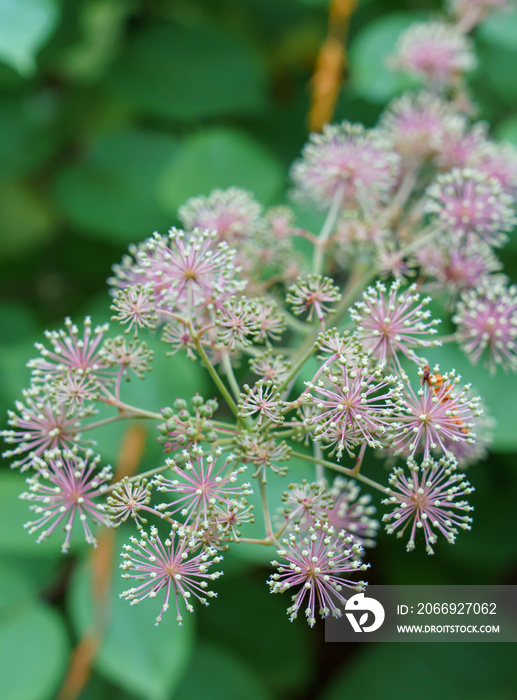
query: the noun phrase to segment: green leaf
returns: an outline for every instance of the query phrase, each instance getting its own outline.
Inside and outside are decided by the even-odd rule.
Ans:
[[[9,302],[5,301],[0,301],[0,316],[3,322],[0,328],[0,344],[14,344],[24,340],[33,335],[36,328],[36,322],[35,315],[31,307],[17,300],[9,300]],[[21,358],[18,354],[18,364]]]
[[[358,33],[351,43],[350,50],[350,87],[355,94],[376,103],[384,103],[415,83],[410,78],[389,68],[388,58],[394,53],[396,43],[402,32],[418,19],[418,15],[405,12],[397,12],[380,17],[369,23]]]
[[[269,571],[263,569],[257,572],[258,577],[234,578],[227,580],[225,576],[218,584],[218,599],[204,612],[200,620],[201,635],[223,649],[230,651],[248,664],[269,688],[273,688],[280,696],[287,691],[291,693],[298,688],[305,688],[310,684],[315,672],[314,639],[314,630],[310,630],[302,616],[293,623],[289,622],[286,610],[291,603],[292,593],[272,595],[266,583]],[[271,558],[277,557],[274,547],[263,548],[270,550]],[[238,549],[240,545],[232,548],[232,552]],[[192,693],[190,697],[202,697]]]
[[[0,0],[0,59],[24,75],[29,75],[35,71],[35,55],[51,34],[58,20],[58,11],[54,0]]]
[[[401,688],[418,689],[418,700],[484,700],[490,698],[512,698],[517,677],[513,644],[474,644],[420,643],[416,644],[398,644],[362,645],[359,653],[353,657],[353,663],[344,666],[330,684],[327,690],[320,696],[321,700],[341,700],[352,697],[367,698],[381,698],[385,700],[400,700]]]
[[[66,629],[59,615],[51,607],[35,603],[16,605],[0,617],[0,684],[2,700],[50,700],[55,697],[62,676],[65,670],[68,654],[68,643]]]
[[[479,66],[476,76],[476,81],[480,90],[488,89],[488,99],[491,92],[495,92],[495,97],[512,110],[515,106],[515,101],[517,97],[517,86],[512,71],[508,67],[513,65],[517,58],[517,50],[514,43],[513,51],[502,38],[500,42],[480,42],[478,48]],[[489,115],[493,104],[488,104]],[[494,101],[493,96],[490,102]]]
[[[129,538],[128,529],[119,529],[117,533],[117,555],[113,564],[111,593],[106,631],[94,663],[97,670],[109,680],[145,700],[169,700],[189,661],[193,643],[193,630],[191,615],[185,612],[183,625],[179,626],[175,619],[175,606],[172,600],[171,608],[163,617],[163,622],[157,627],[154,622],[161,606],[161,593],[156,600],[147,599],[137,606],[131,606],[118,595],[128,587],[128,582],[120,577],[118,550]],[[81,636],[93,623],[91,568],[86,565],[79,569],[72,583],[70,602],[70,612],[77,634]]]
[[[171,214],[175,214],[178,207],[191,197],[198,195],[207,195],[215,188],[223,189],[234,186],[252,191],[257,199],[266,204],[271,202],[278,194],[283,184],[284,178],[283,170],[276,158],[263,146],[243,133],[234,130],[218,128],[201,132],[184,140],[176,157],[162,176],[159,185],[159,193],[162,204]]]
[[[196,647],[191,664],[177,690],[174,696],[174,700],[191,700],[195,698],[208,697],[212,700],[266,700],[272,697],[263,684],[263,676],[252,671],[240,658],[221,649],[215,645],[203,643]]]
[[[7,558],[1,556],[0,561],[0,619],[8,611],[32,598],[34,589],[34,582],[21,568]]]
[[[93,144],[90,155],[82,163],[63,168],[60,172],[56,184],[56,199],[66,218],[83,233],[94,238],[103,239],[107,237],[114,242],[125,243],[136,242],[150,235],[156,230],[170,227],[170,220],[160,206],[156,196],[157,182],[164,167],[169,163],[177,148],[176,138],[165,134],[133,129],[122,129],[102,136]]]
[[[37,95],[33,96],[14,99],[8,99],[4,94],[0,106],[0,151],[2,155],[0,162],[0,179],[23,176],[41,162],[52,149],[53,143],[49,128],[49,124],[52,111],[51,105],[42,105]]]
[[[498,140],[507,141],[511,143],[515,146],[517,146],[517,113],[505,119],[499,123],[495,129],[495,134]]]
[[[485,21],[480,25],[478,32],[478,38],[487,43],[502,49],[513,52],[517,52],[517,44],[516,40],[517,34],[517,11],[509,12],[496,13],[489,15]]]
[[[159,117],[186,120],[230,114],[250,114],[262,109],[266,104],[265,81],[262,66],[250,46],[210,25],[179,25],[164,22],[142,31],[122,55],[109,80],[109,87],[126,102],[140,111]]]
[[[21,183],[11,182],[0,185],[0,243],[3,258],[12,259],[26,254],[43,245],[54,235],[51,219],[45,202],[26,186]]]

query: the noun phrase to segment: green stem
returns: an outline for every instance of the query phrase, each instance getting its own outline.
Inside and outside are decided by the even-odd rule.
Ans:
[[[275,541],[275,537],[273,532],[269,508],[265,483],[262,478],[259,478],[259,484],[262,506],[264,518],[266,533],[266,538],[272,541]]]
[[[129,415],[125,414],[120,414],[113,416],[93,422],[81,427],[80,432],[91,430],[123,420],[132,419],[138,419],[149,418],[149,416],[133,414]]]
[[[164,471],[171,468],[170,466],[166,464],[151,470],[141,473],[135,475],[126,479],[129,482],[134,482],[144,478],[148,478]],[[117,487],[120,482],[115,482],[117,483],[111,485],[106,489],[106,493],[113,491]]]
[[[223,352],[222,359],[222,366],[229,383],[235,399],[238,403],[240,397],[241,391],[234,374],[232,366],[230,360],[228,352]]]
[[[355,469],[348,469],[327,460],[321,460],[304,453],[300,453],[296,451],[292,451],[291,456],[315,463],[320,463],[322,466],[344,474],[362,482],[380,491],[385,494],[387,493],[387,489],[383,486],[359,473],[355,473]]]
[[[197,350],[205,366],[217,387],[234,415],[238,418],[238,409],[236,404],[221,378],[210,361],[198,337],[191,324],[189,324],[191,334]]]
[[[150,418],[150,419],[162,421],[163,417],[161,414],[145,410],[128,404],[114,398],[112,399],[101,399],[105,404],[117,407],[120,411],[124,412],[128,412],[132,414],[131,417],[140,418]],[[129,417],[131,416],[123,416],[125,417]]]
[[[338,216],[342,203],[344,187],[342,186],[336,190],[332,203],[322,228],[315,245],[313,265],[313,273],[317,275],[321,275],[323,270],[325,247],[330,236],[334,225]]]

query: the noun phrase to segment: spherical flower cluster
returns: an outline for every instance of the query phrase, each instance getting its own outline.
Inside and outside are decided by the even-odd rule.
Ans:
[[[404,94],[403,96],[392,101],[388,108],[381,118],[380,126],[392,143],[395,151],[401,154],[405,162],[417,164],[421,161],[434,155],[443,137],[447,133],[458,117],[455,111],[448,102],[430,92],[421,92]]]
[[[488,125],[482,121],[472,126],[464,115],[458,115],[455,119],[450,121],[449,128],[441,133],[440,138],[436,144],[437,153],[435,162],[442,171],[449,171],[455,169],[463,169],[469,167],[476,168],[475,160],[480,147],[488,141]]]
[[[45,452],[56,448],[63,449],[70,448],[80,440],[80,418],[77,414],[71,415],[68,408],[63,404],[54,404],[42,393],[40,388],[23,391],[24,402],[17,401],[15,405],[17,412],[8,411],[10,429],[4,430],[0,433],[6,443],[16,446],[2,453],[4,458],[16,458],[12,464],[12,468],[20,468],[23,472],[33,466],[35,458],[43,456]]]
[[[292,604],[287,611],[291,621],[295,620],[303,604],[306,606],[304,611],[308,624],[312,627],[316,622],[316,610],[322,619],[331,614],[335,617],[341,617],[340,605],[347,601],[343,593],[343,587],[358,591],[363,590],[366,585],[364,581],[354,581],[348,578],[354,572],[366,570],[369,566],[361,562],[362,548],[342,530],[337,533],[327,523],[316,523],[305,536],[301,534],[299,526],[295,526],[295,532],[282,541],[283,546],[277,553],[282,561],[273,561],[272,565],[278,569],[278,573],[272,574],[268,582],[272,593],[282,593],[294,587],[300,587],[300,591],[292,596]]]
[[[476,169],[499,183],[502,189],[506,194],[515,198],[517,195],[517,148],[513,145],[509,143],[496,143],[486,140],[481,142],[467,163],[468,166]]]
[[[435,183],[427,189],[426,212],[432,216],[433,222],[440,230],[450,233],[466,245],[473,239],[480,239],[493,246],[502,246],[507,239],[506,233],[512,230],[517,222],[512,206],[512,198],[503,192],[498,182],[477,171],[469,169],[457,170],[438,176]]]
[[[284,420],[282,413],[283,403],[281,400],[281,394],[277,391],[277,386],[270,381],[258,380],[252,388],[247,384],[243,386],[244,391],[241,395],[239,403],[239,416],[244,418],[257,414],[257,425],[260,426],[265,418],[280,425]]]
[[[517,287],[513,286],[508,288],[503,284],[488,278],[477,288],[464,293],[460,299],[453,320],[457,325],[457,333],[458,339],[464,350],[473,362],[477,363],[486,352],[488,365],[491,372],[495,372],[496,366],[501,365],[504,369],[517,370]]]
[[[450,291],[452,297],[466,290],[475,288],[486,278],[501,270],[502,266],[489,245],[479,240],[474,240],[467,246],[458,246],[458,241],[449,235],[444,234],[438,238],[434,238],[428,245],[422,246],[415,254],[415,258],[420,265],[422,274],[430,281],[425,283],[427,289],[443,290],[445,288]]]
[[[382,502],[394,509],[383,517],[388,534],[396,533],[399,538],[409,529],[408,551],[414,550],[416,535],[419,530],[423,533],[428,554],[434,554],[433,546],[441,533],[450,543],[454,542],[459,529],[470,530],[472,518],[465,514],[473,510],[467,501],[458,499],[469,494],[474,490],[462,474],[457,474],[455,460],[450,458],[443,458],[437,462],[428,460],[420,466],[412,460],[408,460],[409,475],[401,468],[396,468],[389,478],[388,498]]]
[[[112,318],[123,325],[127,325],[126,334],[133,330],[136,337],[138,330],[142,328],[154,329],[158,322],[158,317],[155,311],[155,298],[151,286],[146,287],[139,283],[138,284],[120,289],[116,291],[111,309],[115,314]]]
[[[366,351],[379,361],[400,368],[400,354],[421,365],[421,360],[414,352],[413,347],[429,347],[440,345],[439,341],[430,340],[430,336],[437,333],[436,326],[441,322],[437,319],[430,319],[432,313],[424,308],[432,301],[429,297],[421,299],[416,286],[412,284],[405,292],[400,292],[401,280],[395,280],[388,291],[383,283],[377,282],[376,287],[369,287],[363,295],[363,300],[359,302],[349,312],[357,327],[357,336]]]
[[[117,380],[119,381],[124,376],[129,380],[129,371],[133,372],[138,378],[143,379],[146,373],[152,369],[152,363],[154,355],[153,351],[148,348],[146,343],[135,340],[130,341],[125,336],[116,336],[118,337],[106,339],[99,353],[106,366],[118,370]]]
[[[217,232],[218,240],[226,241],[232,244],[244,238],[251,238],[258,229],[262,212],[262,206],[255,201],[251,193],[238,188],[231,188],[227,190],[213,190],[209,196],[200,196],[189,199],[178,211],[178,215],[186,230],[191,230],[195,228],[204,229]]]
[[[267,480],[267,470],[271,470],[274,473],[284,476],[288,470],[286,463],[290,459],[291,447],[284,441],[278,442],[273,438],[266,438],[254,432],[242,432],[237,439],[237,453],[244,462],[255,466],[256,470],[253,475],[256,479],[259,475],[264,484]]]
[[[199,542],[194,539],[189,531],[176,524],[172,528],[167,539],[162,541],[156,527],[152,527],[149,534],[141,530],[139,539],[131,536],[131,545],[124,545],[122,568],[124,572],[121,576],[127,580],[135,579],[140,584],[123,592],[120,596],[129,601],[131,605],[136,605],[146,598],[154,598],[164,589],[164,600],[155,624],[161,623],[163,613],[168,610],[173,596],[176,607],[176,620],[181,626],[183,618],[180,609],[181,600],[188,612],[193,612],[192,597],[196,598],[202,605],[209,605],[209,599],[217,595],[208,589],[209,583],[220,577],[222,572],[208,572],[211,565],[219,563],[222,559],[213,548],[199,549]]]
[[[282,355],[273,354],[270,349],[250,359],[250,367],[251,371],[264,381],[271,381],[279,385],[287,376],[291,365]]]
[[[107,492],[107,484],[112,478],[111,467],[106,467],[98,471],[100,456],[93,456],[91,452],[86,452],[84,457],[79,456],[77,451],[64,451],[54,450],[46,453],[44,460],[38,460],[38,474],[28,478],[29,491],[19,497],[30,502],[30,509],[39,516],[37,520],[25,523],[30,534],[40,531],[38,542],[45,541],[61,524],[66,534],[62,547],[63,552],[68,552],[74,522],[77,517],[82,524],[86,542],[96,546],[96,540],[92,532],[90,524],[110,526],[110,522],[104,513],[104,507],[95,500]]]
[[[324,483],[310,483],[304,479],[301,484],[290,484],[287,491],[282,494],[282,501],[284,505],[284,518],[298,525],[301,532],[306,532],[318,522],[322,522],[327,520],[327,509],[332,506],[331,496]]]
[[[476,62],[470,40],[460,31],[454,27],[441,22],[415,22],[401,36],[398,41],[393,59],[394,66],[420,79],[430,86],[437,87],[443,87],[456,82],[465,73],[472,70],[476,66]]]
[[[384,434],[388,426],[386,419],[392,412],[391,403],[393,377],[383,377],[383,367],[372,368],[367,364],[358,366],[343,357],[338,362],[339,368],[328,369],[324,371],[325,380],[320,379],[315,382],[305,382],[308,390],[304,399],[313,403],[317,412],[305,421],[314,427],[314,439],[323,441],[331,447],[339,460],[345,450],[351,455],[354,447],[365,442],[372,447],[380,446],[380,439]]]
[[[103,338],[108,329],[107,324],[92,329],[91,318],[85,317],[83,333],[68,317],[65,321],[65,328],[57,331],[46,331],[45,334],[53,349],[49,349],[39,342],[34,345],[40,353],[40,357],[31,360],[26,364],[32,371],[33,383],[42,385],[57,384],[65,401],[80,404],[85,401],[97,398],[99,389],[112,383],[113,379],[113,372],[102,357],[101,352]]]
[[[164,422],[157,426],[160,433],[158,440],[163,444],[165,452],[170,452],[198,445],[204,442],[213,444],[217,439],[211,419],[218,406],[217,401],[210,399],[206,401],[199,394],[191,399],[192,410],[188,410],[188,403],[183,399],[178,399],[173,403],[173,408],[167,407],[161,410]]]
[[[185,313],[189,319],[210,307],[222,305],[224,301],[243,288],[244,283],[235,276],[237,272],[233,263],[234,251],[230,250],[226,242],[217,242],[217,233],[196,229],[189,233],[173,228],[166,237],[156,234],[138,246],[130,247],[131,256],[126,256],[120,265],[114,267],[115,277],[109,281],[116,288],[141,285],[152,290],[155,300],[155,309],[159,316],[166,316],[171,312]]]
[[[390,426],[389,441],[396,454],[402,454],[413,457],[417,452],[423,451],[424,459],[428,459],[433,452],[440,451],[449,454],[448,445],[462,441],[469,443],[474,441],[472,430],[474,417],[480,412],[480,397],[472,397],[469,392],[470,385],[460,386],[461,377],[456,375],[454,371],[440,375],[438,366],[434,368],[433,375],[427,367],[419,371],[423,384],[415,394],[406,375],[402,388],[397,387],[393,400],[398,407],[394,414],[395,421]]]
[[[294,193],[295,197],[308,200],[323,208],[329,207],[335,202],[343,208],[353,208],[362,207],[369,211],[371,207],[386,201],[397,180],[399,169],[399,156],[392,151],[390,143],[376,130],[367,131],[360,125],[344,122],[339,125],[326,125],[321,134],[311,134],[309,142],[304,148],[301,159],[292,166],[291,175],[296,188]]]
[[[117,485],[106,499],[106,512],[109,514],[112,526],[117,527],[129,518],[133,519],[138,529],[148,521],[143,517],[142,511],[154,512],[150,506],[152,495],[152,484],[145,479],[134,481],[130,481],[128,477],[124,477]]]
[[[328,511],[328,523],[337,531],[344,530],[354,537],[354,541],[364,547],[374,547],[379,523],[374,517],[377,508],[371,503],[372,499],[371,494],[361,494],[361,490],[358,484],[352,480],[348,480],[341,477],[336,477],[328,493],[331,499],[332,507]]]
[[[178,494],[172,501],[159,505],[158,509],[172,515],[179,513],[185,521],[197,529],[210,521],[215,511],[221,506],[229,505],[236,501],[241,501],[252,492],[249,482],[245,484],[238,483],[238,476],[247,469],[244,465],[231,470],[236,456],[230,455],[221,465],[217,462],[222,450],[217,449],[215,455],[211,454],[205,455],[201,448],[193,447],[190,453],[186,453],[187,461],[180,466],[170,459],[166,461],[174,473],[174,479],[166,479],[161,473],[155,477],[154,483],[159,492]]]
[[[286,302],[292,306],[293,312],[297,315],[308,313],[307,320],[310,322],[315,314],[320,324],[323,324],[324,316],[333,310],[332,304],[338,301],[341,297],[339,289],[330,278],[319,275],[310,275],[306,277],[298,279],[295,285],[291,286],[286,297]]]

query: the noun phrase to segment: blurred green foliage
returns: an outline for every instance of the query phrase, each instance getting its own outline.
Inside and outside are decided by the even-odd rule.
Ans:
[[[306,141],[310,78],[326,29],[328,0],[0,0],[0,272],[2,288],[0,339],[0,408],[4,413],[28,383],[27,360],[44,327],[61,325],[64,316],[91,313],[97,323],[110,317],[105,281],[129,244],[177,223],[176,209],[187,197],[234,185],[252,190],[264,205],[285,202],[288,166]],[[107,632],[82,700],[191,700],[201,697],[260,700],[279,698],[408,697],[480,700],[514,697],[517,678],[512,648],[495,645],[324,646],[321,630],[308,630],[302,621],[287,623],[286,600],[268,595],[264,564],[273,553],[244,550],[228,556],[226,576],[218,583],[219,598],[178,629],[171,614],[157,630],[148,606],[132,609],[116,595],[120,588],[116,560]],[[3,700],[52,700],[63,680],[72,647],[92,622],[89,551],[77,542],[69,559],[62,558],[56,541],[37,546],[22,528],[27,506],[16,499],[25,484],[6,467],[0,474],[0,695]],[[400,542],[381,535],[369,579],[377,583],[514,583],[517,568],[514,494],[517,488],[515,410],[516,379],[472,370],[464,358],[448,351],[439,358],[472,377],[498,422],[494,456],[471,469],[476,515],[472,536],[462,536],[455,547],[441,546],[433,559],[418,551],[408,556]],[[399,32],[410,22],[436,10],[439,3],[423,0],[362,0],[352,17],[349,42],[350,73],[340,95],[335,118],[374,124],[387,101],[409,84],[388,71],[385,61]],[[488,20],[475,35],[481,65],[470,80],[474,97],[497,136],[517,143],[517,84],[513,67],[517,58],[517,13]],[[171,404],[174,398],[212,389],[198,366],[181,357],[166,358],[156,342],[157,372],[143,385],[136,381],[129,386],[130,398],[148,407]],[[107,460],[116,461],[124,430],[118,426],[99,433],[99,445]],[[161,452],[150,434],[142,464],[154,467]],[[513,243],[504,252],[507,273],[516,280],[517,246]],[[375,461],[366,468],[381,475],[382,467]],[[285,482],[272,478],[279,497]]]

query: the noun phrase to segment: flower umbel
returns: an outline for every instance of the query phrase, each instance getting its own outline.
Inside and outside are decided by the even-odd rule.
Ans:
[[[396,532],[398,537],[404,536],[405,530],[410,529],[407,551],[414,549],[416,533],[420,530],[424,533],[427,554],[434,554],[433,545],[437,542],[439,532],[451,543],[455,542],[459,529],[470,530],[472,518],[465,514],[474,510],[466,501],[457,499],[470,494],[474,490],[461,474],[456,474],[456,464],[454,458],[445,457],[436,462],[428,459],[420,467],[412,459],[408,460],[409,475],[401,468],[396,468],[390,477],[390,485],[387,491],[389,495],[382,503],[394,508],[392,512],[383,516],[388,534]]]
[[[416,285],[411,285],[405,292],[400,292],[401,280],[395,280],[388,291],[383,283],[377,282],[376,287],[369,287],[363,295],[363,301],[357,303],[350,311],[350,315],[357,325],[357,336],[362,343],[366,351],[371,353],[374,358],[383,363],[389,363],[400,370],[399,355],[403,355],[412,361],[421,364],[422,360],[414,352],[413,347],[429,347],[440,345],[439,341],[428,338],[437,332],[436,327],[441,321],[431,319],[431,311],[424,309],[431,301],[431,297],[421,298]]]
[[[62,522],[66,533],[62,548],[63,553],[68,551],[74,522],[76,518],[81,522],[84,532],[86,543],[97,545],[89,523],[110,526],[109,520],[104,514],[104,507],[95,501],[107,491],[107,484],[112,478],[111,467],[105,467],[97,472],[98,465],[101,459],[99,455],[95,456],[89,451],[81,458],[76,451],[62,451],[54,450],[46,454],[45,460],[38,460],[38,475],[26,479],[30,489],[19,497],[31,503],[30,508],[40,517],[34,521],[28,522],[25,526],[31,535],[41,529],[37,542],[46,540]]]
[[[340,604],[347,602],[342,588],[362,591],[367,583],[363,581],[353,581],[347,577],[355,572],[367,570],[368,565],[361,563],[362,548],[342,530],[337,533],[328,524],[319,522],[310,528],[307,536],[302,536],[299,526],[295,526],[295,532],[282,541],[283,547],[277,552],[282,561],[273,561],[272,565],[278,569],[278,573],[272,574],[268,582],[272,593],[282,593],[291,588],[301,586],[299,592],[292,597],[293,604],[286,610],[292,622],[304,604],[306,605],[304,612],[310,627],[316,623],[316,610],[322,619],[331,614],[335,617],[341,617]]]
[[[134,579],[141,584],[123,592],[120,596],[129,601],[131,605],[136,605],[147,597],[154,598],[164,588],[164,600],[159,614],[156,619],[156,624],[161,623],[163,613],[168,610],[173,595],[176,606],[176,620],[181,626],[183,618],[180,609],[180,599],[189,613],[195,611],[191,602],[192,595],[203,605],[209,605],[208,599],[218,595],[208,589],[209,583],[220,577],[223,573],[219,572],[208,573],[209,566],[221,562],[222,557],[216,555],[216,551],[210,548],[196,552],[199,546],[189,531],[174,524],[167,539],[162,542],[156,527],[151,527],[150,534],[140,531],[140,539],[132,536],[130,545],[124,545],[122,569],[126,572],[121,575],[126,580]]]

